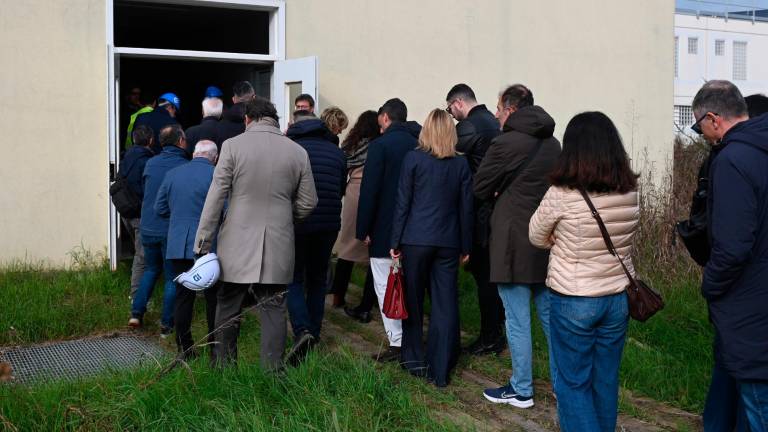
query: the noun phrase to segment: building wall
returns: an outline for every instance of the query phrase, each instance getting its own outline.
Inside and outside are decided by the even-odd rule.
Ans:
[[[724,79],[732,81],[737,85],[745,96],[756,93],[768,93],[768,22],[729,19],[681,14],[675,14],[675,33],[678,45],[678,73],[674,82],[674,102],[676,106],[690,106],[694,96],[705,81],[715,79]],[[746,80],[735,79],[733,72],[733,63],[734,42],[747,42],[747,73]],[[688,38],[698,38],[698,54],[688,54]],[[722,56],[715,56],[715,40],[724,40],[724,52]]]
[[[672,115],[673,74],[672,49],[674,2],[670,0],[633,1],[555,0],[544,2],[511,2],[507,0],[487,0],[481,4],[459,0],[395,0],[383,2],[331,0],[287,0],[287,58],[318,55],[320,106],[338,105],[354,119],[364,109],[377,109],[388,97],[401,97],[409,107],[409,118],[422,122],[431,108],[445,108],[445,94],[454,83],[467,82],[475,91],[479,100],[494,111],[499,90],[507,84],[521,82],[532,88],[536,103],[547,109],[557,122],[556,135],[561,136],[569,119],[576,113],[588,110],[602,110],[615,121],[639,168],[647,153],[652,162],[662,166],[671,153],[673,135],[668,123]]]
[[[3,157],[0,181],[0,263],[15,259],[46,260],[57,265],[66,264],[68,251],[81,244],[95,252],[103,251],[108,241],[108,201],[107,90],[106,86],[107,64],[105,29],[105,0],[52,1],[48,0],[0,0],[0,56],[3,60],[0,76],[0,139]]]

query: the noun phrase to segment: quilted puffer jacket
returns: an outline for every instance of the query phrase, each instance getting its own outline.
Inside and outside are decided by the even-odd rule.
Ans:
[[[540,205],[530,220],[529,229],[529,239],[534,246],[551,250],[548,268],[547,285],[559,293],[572,296],[595,297],[610,295],[622,292],[629,283],[617,259],[608,252],[598,226],[581,194],[576,190],[555,186],[551,186],[545,195]],[[630,192],[625,194],[612,193],[604,194],[590,193],[590,197],[601,216],[616,248],[630,272],[634,275],[634,269],[631,258],[632,241],[639,222],[638,192]]]

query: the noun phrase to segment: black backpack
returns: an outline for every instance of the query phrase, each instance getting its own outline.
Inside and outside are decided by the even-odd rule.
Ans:
[[[709,181],[709,172],[713,156],[711,152],[710,154],[704,161],[699,171],[697,188],[692,198],[691,208],[688,220],[681,221],[676,226],[676,230],[690,254],[692,259],[701,266],[705,266],[710,256],[711,248],[708,235],[708,216],[707,205]]]
[[[131,189],[125,176],[120,172],[117,173],[116,180],[110,186],[109,191],[113,204],[122,217],[127,219],[131,219],[140,217],[142,201]],[[125,170],[130,173],[133,163]]]

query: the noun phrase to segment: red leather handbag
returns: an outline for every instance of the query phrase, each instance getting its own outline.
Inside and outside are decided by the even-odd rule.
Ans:
[[[408,313],[405,306],[404,291],[404,285],[402,267],[400,262],[400,258],[394,258],[387,281],[387,286],[383,306],[383,313],[387,318],[399,320],[403,320],[408,318]]]

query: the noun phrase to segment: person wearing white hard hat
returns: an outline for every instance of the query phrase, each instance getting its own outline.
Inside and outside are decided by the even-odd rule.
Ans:
[[[194,342],[191,331],[191,325],[197,291],[203,289],[206,302],[206,315],[209,334],[213,332],[214,327],[216,303],[216,286],[207,287],[211,281],[202,271],[193,275],[189,284],[184,284],[177,276],[193,267],[194,251],[194,239],[207,193],[213,178],[214,166],[218,156],[217,146],[212,140],[201,140],[194,145],[193,160],[173,169],[167,173],[158,193],[154,208],[158,215],[169,218],[167,244],[165,257],[172,265],[176,287],[176,295],[174,307],[175,327],[177,347],[182,358],[194,357],[197,353],[193,349]],[[195,267],[206,264],[207,260],[199,260]],[[209,335],[209,343],[214,340]]]

